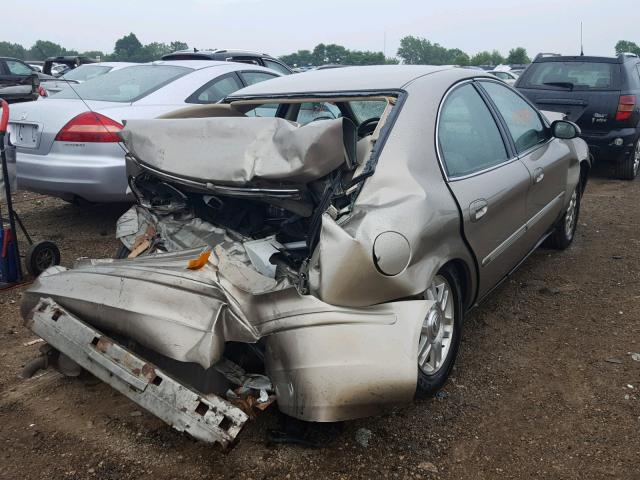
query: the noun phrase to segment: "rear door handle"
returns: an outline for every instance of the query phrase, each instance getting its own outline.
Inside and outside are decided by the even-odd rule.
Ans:
[[[484,199],[479,199],[472,202],[469,207],[470,211],[470,218],[472,222],[476,222],[480,220],[487,213],[488,209],[488,202]]]
[[[534,170],[533,175],[533,179],[536,184],[541,182],[544,178],[544,170],[539,167]]]

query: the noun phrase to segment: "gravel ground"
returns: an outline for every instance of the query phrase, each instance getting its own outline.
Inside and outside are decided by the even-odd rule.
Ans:
[[[640,479],[640,364],[630,353],[640,352],[640,219],[640,182],[622,182],[595,175],[584,197],[578,233],[573,246],[565,252],[538,250],[521,269],[467,316],[460,355],[451,379],[441,395],[397,408],[386,415],[336,425],[312,427],[310,433],[325,441],[320,448],[267,444],[266,432],[283,421],[273,408],[245,427],[235,448],[228,452],[195,441],[169,428],[105,385],[87,380],[67,379],[51,372],[23,381],[17,376],[25,362],[37,354],[38,345],[24,346],[36,337],[22,326],[19,310],[21,287],[0,294],[0,479],[46,479],[295,478],[435,478],[443,479],[532,478],[567,479]],[[54,239],[61,247],[64,265],[80,256],[109,257],[115,252],[114,224],[126,206],[95,206],[78,208],[48,197],[17,193],[17,206],[34,237]]]

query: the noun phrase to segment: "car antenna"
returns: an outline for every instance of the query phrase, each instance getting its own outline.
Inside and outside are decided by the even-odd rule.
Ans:
[[[581,20],[580,25],[580,39],[581,51],[580,56],[584,56],[583,39],[583,23]]]

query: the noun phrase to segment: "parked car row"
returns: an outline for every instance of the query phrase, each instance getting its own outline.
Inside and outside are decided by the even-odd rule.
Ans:
[[[393,404],[410,401],[416,390],[431,394],[446,384],[459,348],[464,316],[541,245],[562,250],[572,245],[593,157],[616,163],[620,177],[634,179],[640,162],[639,129],[640,60],[637,56],[599,57],[541,55],[517,78],[504,68],[486,71],[445,66],[385,66],[326,68],[295,75],[271,65],[272,56],[228,50],[178,52],[161,61],[137,65],[84,65],[74,70],[73,83],[45,100],[14,105],[10,117],[10,136],[16,147],[19,186],[72,201],[136,201],[118,222],[117,235],[122,244],[116,259],[80,260],[73,269],[53,268],[38,278],[24,296],[23,313],[33,331],[73,361],[171,423],[201,439],[229,444],[241,429],[247,416],[223,397],[229,386],[215,375],[246,371],[262,379],[255,398],[274,394],[281,412],[308,421],[339,421],[373,414]],[[124,363],[116,344],[123,338],[133,347]],[[69,345],[81,333],[87,342]],[[191,393],[177,397],[173,389]],[[161,403],[171,408],[152,410]]]
[[[112,72],[66,88],[42,102],[20,104],[12,108],[9,127],[12,140],[18,151],[18,179],[20,188],[57,196],[69,201],[114,202],[132,200],[127,193],[127,181],[124,169],[125,152],[116,133],[123,128],[124,120],[138,118],[153,118],[183,106],[216,103],[240,88],[279,76],[275,71],[263,67],[241,63],[200,60],[157,61],[156,62],[121,68],[113,67]],[[78,68],[97,68],[99,63]]]

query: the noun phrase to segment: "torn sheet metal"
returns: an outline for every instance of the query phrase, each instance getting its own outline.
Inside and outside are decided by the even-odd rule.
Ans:
[[[199,440],[211,443],[218,443],[225,447],[232,443],[249,417],[242,410],[213,394],[203,395],[180,383],[156,367],[80,320],[50,299],[42,299],[25,319],[26,325],[49,344],[66,355],[82,367],[179,431],[185,432]]]
[[[200,250],[164,254],[127,260],[86,260],[79,262],[73,270],[57,267],[47,270],[37,279],[29,290],[22,305],[24,317],[42,297],[51,297],[74,314],[90,322],[94,327],[124,335],[157,352],[180,361],[197,363],[207,368],[221,358],[225,342],[230,340],[254,343],[258,338],[258,334],[236,303],[218,283],[216,268],[210,263],[197,270],[187,269],[188,262],[199,256]]]
[[[322,177],[344,164],[350,166],[355,165],[357,137],[354,124],[346,118],[313,122],[304,126],[279,118],[241,117],[130,120],[119,134],[131,154],[141,163],[171,175],[202,181],[232,185],[245,185],[259,180],[295,183],[307,183]]]
[[[53,267],[44,272],[24,294],[21,310],[25,319],[42,298],[51,298],[74,316],[102,331],[120,334],[156,352],[178,361],[199,363],[205,369],[221,361],[226,341],[264,342],[266,372],[274,387],[280,409],[285,413],[308,421],[337,421],[364,416],[394,403],[410,401],[415,389],[417,374],[417,349],[422,323],[433,301],[409,300],[358,308],[346,308],[328,304],[311,295],[301,295],[292,287],[256,294],[235,286],[218,268],[214,254],[202,268],[193,271],[187,268],[188,262],[200,254],[200,249],[187,252],[159,254],[124,260],[80,260],[71,271],[61,267]]]
[[[139,244],[141,239],[145,239],[149,230],[157,231],[163,249],[169,252],[182,252],[200,247],[209,247],[214,253],[212,263],[220,274],[225,277],[236,287],[248,293],[259,294],[290,286],[291,282],[281,275],[276,279],[276,266],[269,263],[269,257],[283,247],[272,237],[263,240],[245,241],[243,237],[195,217],[177,220],[173,215],[156,215],[139,206],[134,206],[118,220],[116,235],[128,249],[133,250]]]

